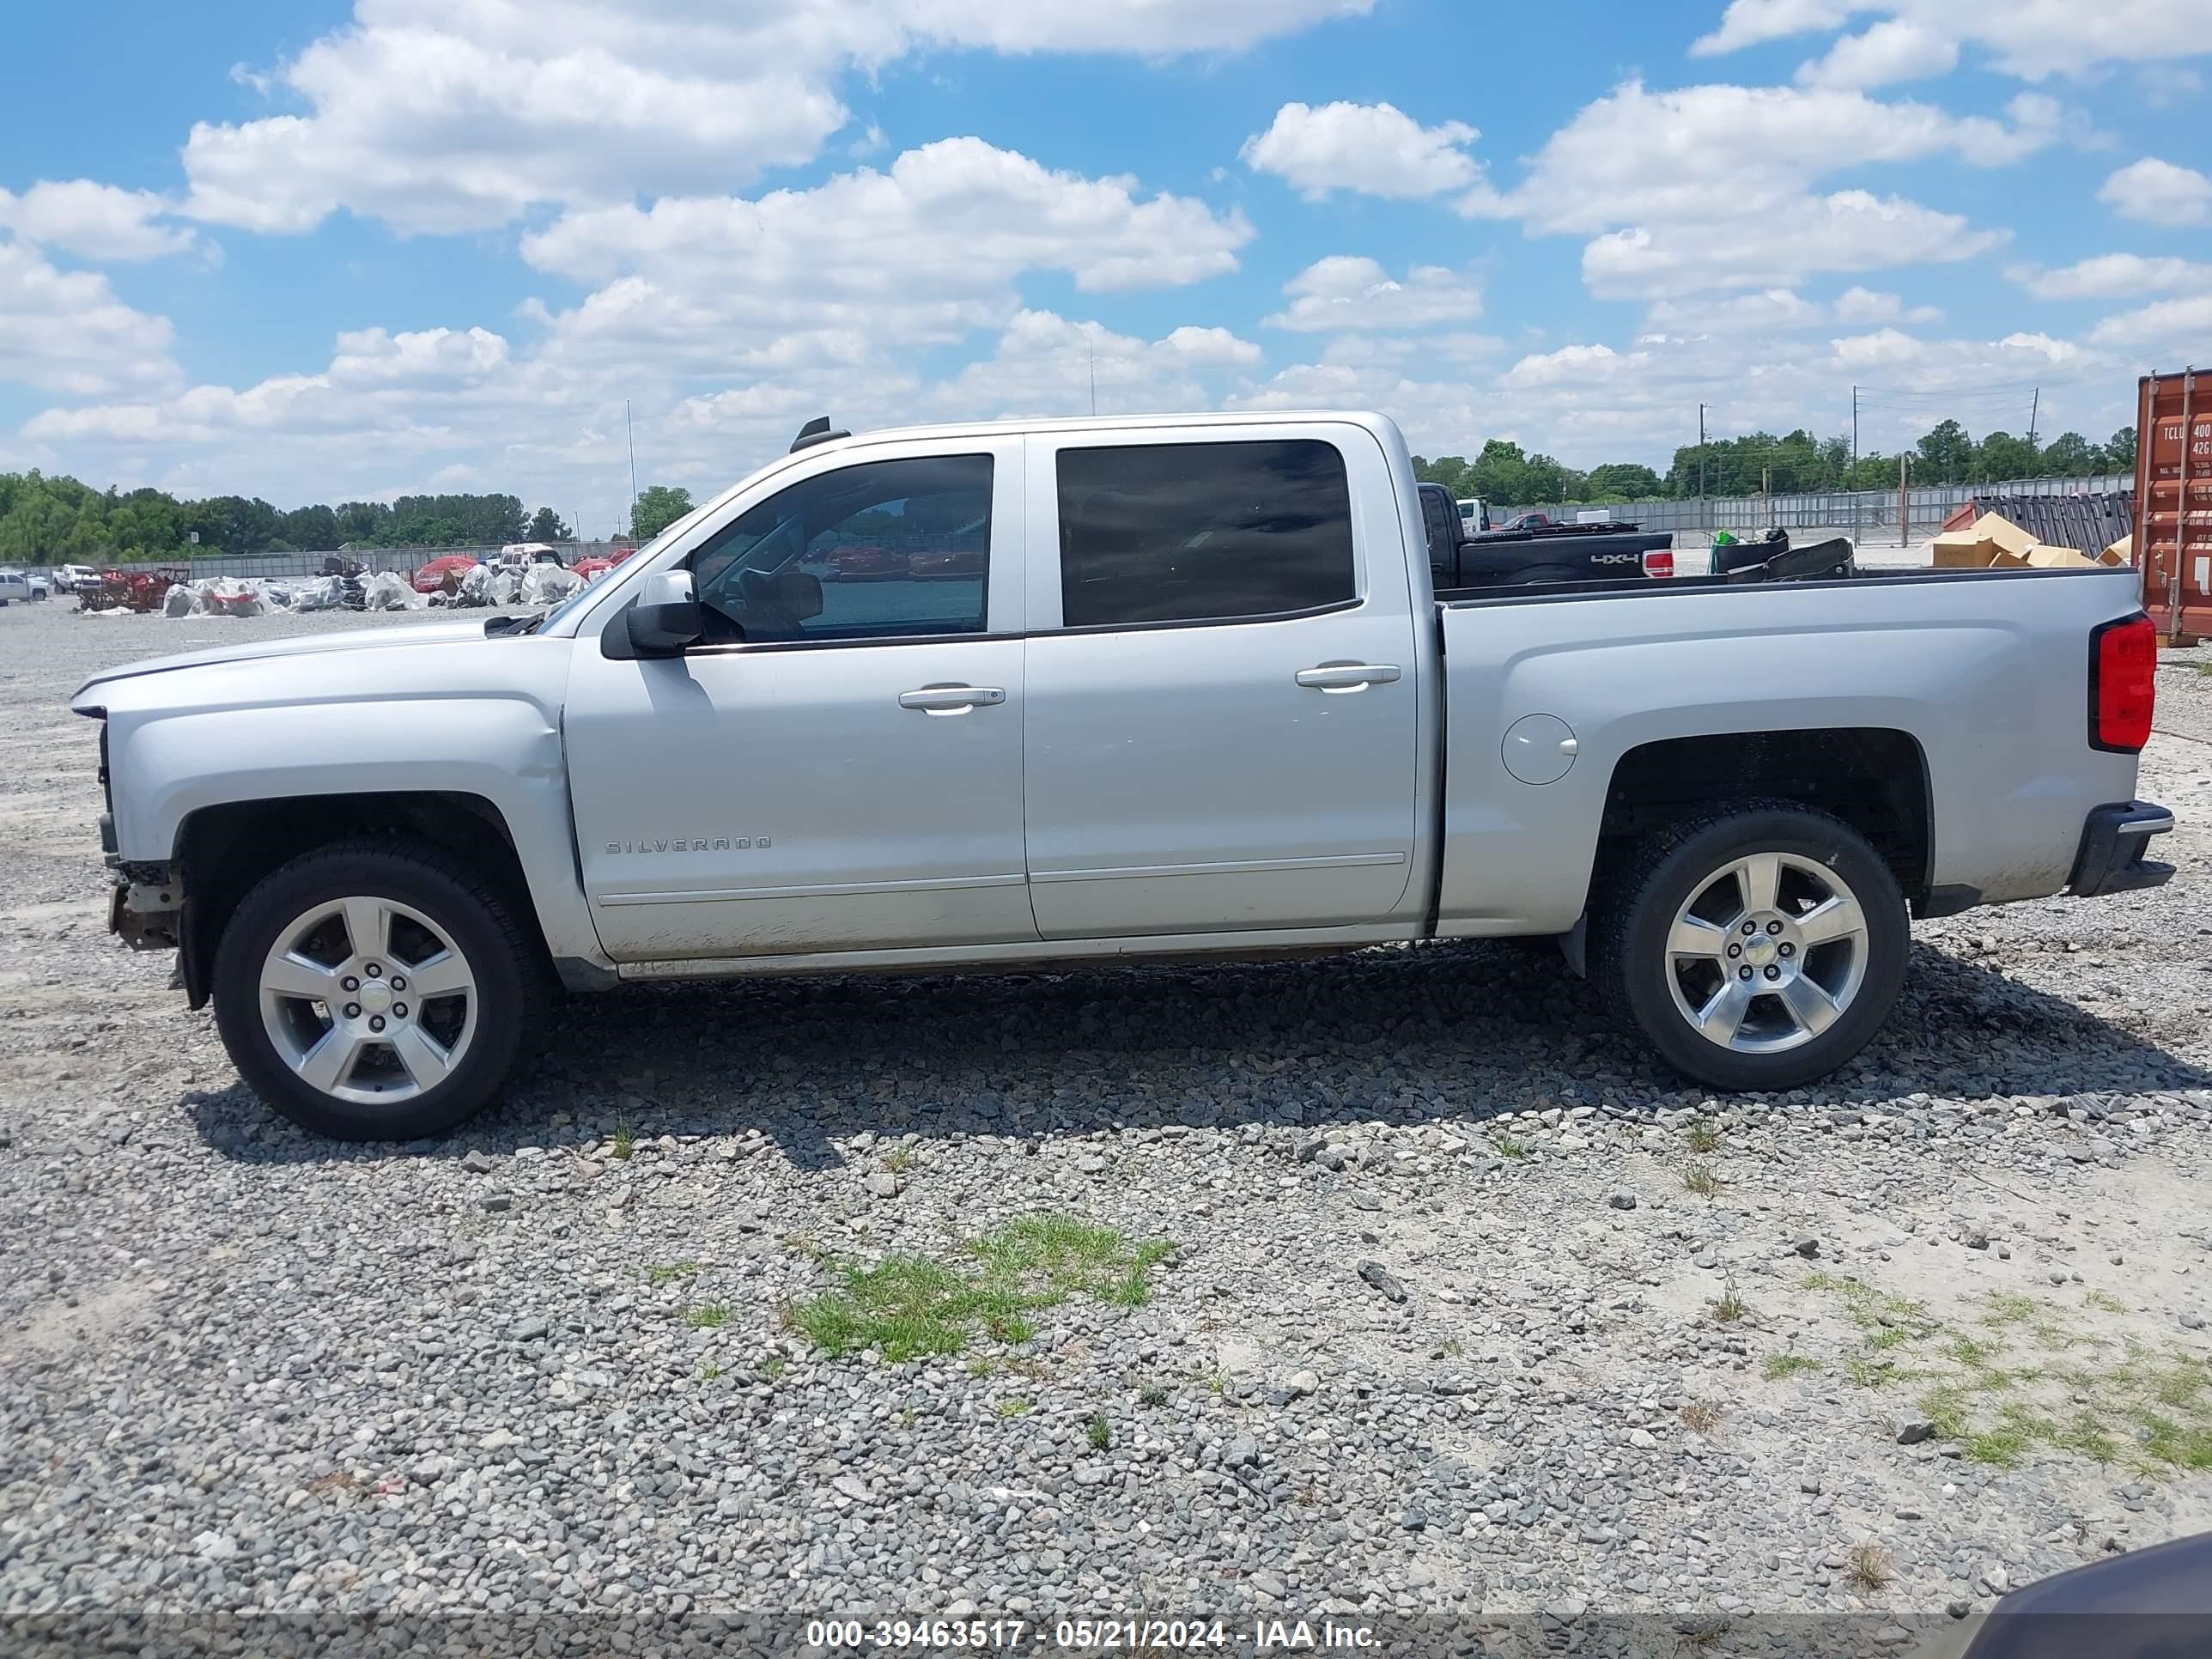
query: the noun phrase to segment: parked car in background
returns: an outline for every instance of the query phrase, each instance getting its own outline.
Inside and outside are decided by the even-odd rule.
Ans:
[[[592,556],[578,561],[572,568],[575,574],[588,582],[617,567],[637,552],[635,547],[620,547],[605,556]]]
[[[27,602],[33,598],[29,580],[24,572],[13,569],[0,569],[0,607],[18,601]]]
[[[50,576],[45,573],[29,572],[27,576],[31,599],[35,601],[47,599],[53,591]]]
[[[66,564],[58,568],[55,574],[62,590],[81,596],[98,593],[101,585],[101,578],[96,568],[82,564]]]
[[[558,549],[548,544],[513,544],[501,547],[494,562],[504,568],[525,568],[532,563],[550,563],[565,565],[566,562]]]
[[[1433,586],[1442,593],[1517,585],[1629,578],[1666,579],[1676,574],[1670,533],[1644,532],[1628,524],[1467,532],[1447,488],[1425,482],[1419,486]]]
[[[843,580],[876,580],[904,576],[911,574],[908,557],[875,546],[849,545],[838,547],[828,554],[824,562],[834,574]]]
[[[2134,796],[2153,719],[2156,637],[2128,568],[1862,571],[1841,580],[1750,580],[1743,572],[1436,594],[1408,446],[1392,419],[1351,412],[976,423],[811,440],[670,528],[624,569],[538,617],[250,641],[95,674],[72,705],[100,722],[111,928],[136,947],[179,951],[181,980],[259,1097],[314,1132],[399,1141],[452,1128],[495,1098],[559,981],[577,992],[644,980],[1229,957],[1480,937],[1547,936],[1677,1073],[1711,1088],[1782,1091],[1847,1064],[1887,1019],[1906,978],[1912,920],[2013,901],[2149,889],[2173,874],[2144,852],[2174,816]],[[987,581],[892,583],[826,599],[818,547],[850,559],[885,514],[959,523],[988,510]]]
[[[1488,504],[1480,498],[1460,499],[1456,504],[1463,531],[1470,534],[1491,529]]]
[[[457,580],[477,565],[478,561],[470,555],[449,555],[434,558],[416,569],[413,575],[411,585],[416,592],[427,594],[444,591],[449,574]]]
[[[916,553],[908,559],[908,569],[915,577],[981,576],[986,572],[986,557],[980,550]]]

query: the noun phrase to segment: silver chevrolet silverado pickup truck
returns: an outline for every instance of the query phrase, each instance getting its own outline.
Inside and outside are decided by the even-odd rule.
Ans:
[[[337,1137],[412,1138],[455,1126],[495,1097],[548,1000],[628,980],[1096,963],[1370,946],[1479,936],[1552,936],[1680,1073],[1722,1089],[1780,1090],[1822,1075],[1860,1051],[1890,1012],[1906,968],[1909,918],[2042,896],[2153,886],[2171,872],[2142,854],[2172,816],[2133,797],[2150,720],[2155,640],[2127,572],[1931,572],[1762,581],[1758,566],[1720,576],[1436,594],[1406,441],[1387,417],[1316,413],[952,426],[848,436],[817,422],[780,458],[549,614],[262,641],[116,669],[86,684],[73,706],[100,721],[113,928],[136,946],[177,949],[191,1005],[208,1001],[245,1080],[296,1122]]]

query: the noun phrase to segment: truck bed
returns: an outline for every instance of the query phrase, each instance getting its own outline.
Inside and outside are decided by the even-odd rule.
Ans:
[[[2136,757],[2094,750],[2085,740],[2090,628],[2137,609],[2133,571],[1867,571],[1843,580],[1741,584],[1715,577],[1593,582],[1437,596],[1448,714],[1443,769],[1444,853],[1436,911],[1441,934],[1567,931],[1583,912],[1607,806],[1607,782],[1638,745],[1750,730],[1901,733],[1921,758],[1932,821],[1931,883],[1994,902],[2059,891],[2087,814],[2132,796]],[[1527,779],[1533,743],[1562,775],[1539,784]],[[1501,867],[1525,872],[1523,880],[1501,884]],[[1558,855],[1530,860],[1534,845]]]

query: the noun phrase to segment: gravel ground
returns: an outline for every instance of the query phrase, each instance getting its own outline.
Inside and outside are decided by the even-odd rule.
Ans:
[[[571,1005],[556,1041],[501,1110],[447,1142],[353,1149],[304,1138],[245,1094],[204,1016],[185,1012],[166,958],[132,957],[105,934],[94,732],[62,706],[81,676],[107,662],[329,620],[98,619],[54,605],[0,617],[0,1619],[83,1607],[616,1616],[627,1632],[700,1609],[1027,1614],[1267,1607],[1413,1613],[1964,1615],[2029,1577],[2212,1524],[2212,1229],[2201,1199],[2212,1119],[2212,675],[2173,659],[2141,792],[2183,812],[2169,888],[2113,900],[2024,904],[1919,927],[1905,1002],[1884,1038],[1832,1085],[1778,1098],[1711,1097],[1659,1074],[1553,961],[1470,944],[1286,965],[634,988]],[[973,1242],[1040,1212],[1095,1224],[1057,1263],[1071,1293],[995,1323],[908,1326],[965,1346],[904,1362],[816,1346],[842,1266],[909,1255],[980,1273]]]

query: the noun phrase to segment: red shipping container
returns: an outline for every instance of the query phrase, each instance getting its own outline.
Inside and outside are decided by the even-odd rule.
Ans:
[[[2143,606],[2166,637],[2212,637],[2212,374],[2200,376],[2192,368],[2178,374],[2146,376],[2139,381],[2135,560],[2143,572]]]

